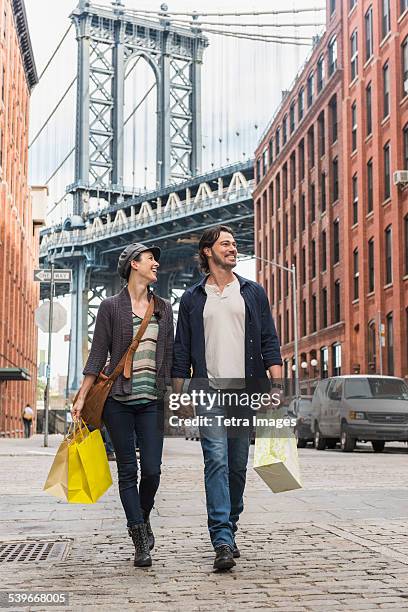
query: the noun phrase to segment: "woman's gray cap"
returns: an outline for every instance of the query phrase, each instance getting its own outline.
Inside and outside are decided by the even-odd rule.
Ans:
[[[143,244],[139,243],[133,243],[126,247],[123,251],[119,257],[117,269],[118,273],[122,278],[127,279],[131,263],[136,257],[142,253],[147,251],[151,251],[156,261],[159,261],[161,252],[160,248],[155,246],[147,246]]]

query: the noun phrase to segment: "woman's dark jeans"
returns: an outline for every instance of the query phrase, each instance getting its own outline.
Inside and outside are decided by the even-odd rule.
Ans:
[[[128,527],[143,523],[145,514],[150,512],[154,504],[154,499],[160,482],[162,450],[163,446],[163,406],[161,402],[154,401],[144,404],[127,405],[109,397],[104,405],[103,420],[111,438],[115,452],[118,471],[119,489],[121,501],[126,514]],[[138,468],[136,454],[134,433],[136,433],[140,454],[141,476],[138,490]]]

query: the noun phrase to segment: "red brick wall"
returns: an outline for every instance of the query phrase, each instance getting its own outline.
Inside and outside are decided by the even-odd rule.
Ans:
[[[298,271],[299,353],[308,363],[326,345],[329,349],[329,375],[334,374],[331,345],[339,341],[342,346],[342,373],[365,372],[379,372],[380,356],[378,339],[376,343],[375,367],[369,367],[368,350],[368,323],[377,319],[380,311],[383,324],[387,314],[393,313],[394,337],[394,374],[408,375],[407,349],[408,345],[407,317],[408,299],[408,276],[404,276],[404,252],[403,220],[408,211],[408,192],[392,185],[390,198],[384,201],[383,146],[389,141],[391,149],[391,177],[395,170],[404,169],[403,154],[403,127],[408,124],[408,98],[402,95],[401,45],[408,33],[408,12],[400,15],[400,0],[391,0],[391,33],[382,41],[380,8],[382,3],[360,0],[349,13],[349,2],[337,1],[334,13],[328,16],[326,33],[315,47],[311,56],[283,103],[256,152],[256,158],[260,159],[271,138],[289,110],[292,100],[297,101],[297,93],[312,70],[316,73],[316,64],[322,52],[327,60],[328,43],[335,32],[338,40],[338,70],[328,81],[326,61],[326,83],[286,144],[258,180],[254,195],[256,255],[284,264],[292,264],[295,256]],[[270,187],[274,182],[303,137],[305,141],[307,161],[307,133],[323,110],[325,114],[325,154],[321,157],[317,154],[318,138],[315,130],[315,168],[306,167],[305,180],[296,177],[296,188],[281,205],[280,209],[271,206]],[[284,333],[285,311],[291,312],[291,294],[278,300],[277,284],[278,270],[258,261],[257,278],[267,289],[276,323],[282,318],[282,352],[285,359],[293,359],[293,328],[289,325],[289,340]],[[316,222],[310,220],[309,184],[316,181],[322,168],[327,174],[327,212],[321,213],[321,193],[316,189]],[[294,238],[291,224],[287,248],[281,237],[281,253],[276,252],[276,233],[279,221],[283,229],[284,215],[292,212],[294,204],[297,212],[297,234]],[[385,287],[385,255],[384,230],[392,225],[392,283]],[[365,13],[373,6],[373,56],[365,62]],[[370,158],[374,162],[374,210],[367,215],[366,165]],[[390,115],[383,120],[383,64],[388,61],[390,69]],[[375,291],[368,293],[368,240],[373,237],[375,242]],[[338,120],[338,137],[336,143],[331,143],[329,101],[335,92],[337,96]],[[373,134],[366,137],[366,118],[365,92],[368,82],[372,82],[372,110]],[[356,27],[358,34],[358,76],[351,82],[351,49],[350,38]],[[341,284],[341,322],[333,324],[333,287],[337,278]],[[336,155],[339,161],[339,199],[331,202],[332,160]],[[333,222],[338,217],[340,225],[340,263],[333,265]],[[359,300],[354,300],[353,251],[357,248],[359,255]],[[357,109],[357,149],[353,153],[351,143],[351,108],[354,102]],[[353,224],[352,176],[358,173],[358,222]],[[321,315],[321,287],[328,288],[328,325],[324,327]],[[312,280],[310,272],[310,243],[315,239],[318,253],[316,276]],[[327,272],[321,266],[321,232],[324,228],[327,233]],[[302,192],[306,197],[306,227],[303,233],[300,228],[299,208]],[[311,294],[317,297],[317,332],[311,332]],[[301,281],[301,253],[303,246],[308,254],[306,284]],[[306,300],[306,335],[302,336],[304,326],[302,300]],[[388,374],[387,351],[383,348],[383,372]],[[271,239],[275,231],[275,253],[271,253]],[[309,366],[306,375],[317,375]],[[273,301],[272,280],[273,273],[275,284]]]
[[[11,7],[9,0],[0,0],[0,113],[1,147],[0,224],[0,367],[9,367],[13,364],[28,369],[31,375],[31,382],[9,382],[0,384],[0,436],[22,436],[21,410],[28,401],[35,408],[37,368],[37,332],[34,322],[34,310],[38,303],[38,287],[33,281],[33,268],[38,262],[38,236],[33,233],[30,192],[27,181],[28,145],[29,93]]]

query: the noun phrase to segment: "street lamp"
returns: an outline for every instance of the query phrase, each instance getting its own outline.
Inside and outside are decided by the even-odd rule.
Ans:
[[[294,264],[290,268],[270,260],[254,255],[245,258],[248,259],[255,259],[266,263],[281,269],[291,274],[292,284],[292,300],[293,312],[294,334],[294,364],[292,368],[295,373],[295,395],[297,399],[300,395],[299,376],[298,349],[298,319],[297,298],[296,275],[296,268]]]

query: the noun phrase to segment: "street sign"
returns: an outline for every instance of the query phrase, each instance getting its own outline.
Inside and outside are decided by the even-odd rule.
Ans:
[[[67,319],[67,310],[58,302],[54,302],[53,306],[52,321],[52,332],[56,333],[62,329],[66,325]],[[49,330],[50,301],[48,301],[39,306],[35,311],[35,324],[46,334]]]
[[[54,282],[58,283],[72,283],[72,269],[54,269]],[[51,283],[51,269],[34,269],[34,281],[39,282],[44,282]]]

